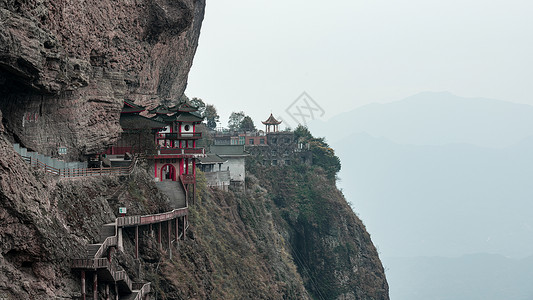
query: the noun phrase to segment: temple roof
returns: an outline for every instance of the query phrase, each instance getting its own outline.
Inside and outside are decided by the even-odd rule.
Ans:
[[[198,111],[198,108],[193,106],[190,104],[186,102],[182,102],[171,108],[171,110],[179,112],[193,112]]]
[[[134,103],[134,102],[130,100],[124,99],[124,105],[122,110],[121,113],[139,113],[145,110],[146,108],[143,106],[138,105]]]
[[[121,114],[119,122],[123,130],[149,129],[157,129],[164,128],[167,126],[165,123],[156,121],[146,117],[136,114]]]
[[[277,125],[281,124],[281,121],[276,120],[272,114],[272,112],[269,117],[266,121],[262,121],[263,124],[268,125]]]
[[[179,112],[175,114],[176,116],[176,121],[183,122],[202,122],[204,118],[190,112]]]
[[[247,156],[250,154],[249,153],[245,151],[245,146],[243,145],[211,145],[209,148],[209,153],[218,155],[222,157],[242,157]]]
[[[223,163],[227,161],[216,154],[214,154],[208,153],[206,157],[202,157],[197,159],[197,162],[200,164],[210,164]]]
[[[156,114],[155,116],[151,117],[151,119],[159,122],[167,123],[171,123],[175,121],[176,121],[176,115],[169,115],[171,116],[164,114]]]
[[[149,109],[149,113],[154,114],[170,114],[174,112],[166,106],[162,104],[161,104],[156,107],[150,110]]]

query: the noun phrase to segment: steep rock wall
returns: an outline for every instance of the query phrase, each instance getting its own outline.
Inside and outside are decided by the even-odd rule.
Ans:
[[[67,147],[67,158],[72,159],[102,150],[116,139],[121,130],[118,121],[123,98],[127,98],[144,105],[153,105],[162,101],[180,97],[186,87],[187,77],[197,45],[205,7],[205,0],[131,0],[127,1],[75,0],[1,0],[0,5],[0,107],[4,116],[3,122],[14,139],[27,147],[48,155],[57,155],[58,146]]]

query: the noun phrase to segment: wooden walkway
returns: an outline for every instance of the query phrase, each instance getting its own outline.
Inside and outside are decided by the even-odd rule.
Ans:
[[[164,213],[136,216],[120,217],[116,218],[115,222],[106,224],[102,226],[99,237],[100,243],[87,245],[86,257],[73,260],[71,268],[81,271],[81,299],[87,300],[87,293],[86,276],[89,271],[92,275],[93,281],[92,289],[93,295],[93,299],[98,299],[99,292],[98,283],[104,283],[104,299],[110,299],[110,294],[109,287],[113,284],[115,291],[116,299],[131,300],[140,300],[145,299],[147,294],[150,293],[150,282],[133,282],[126,272],[113,259],[113,255],[116,250],[123,251],[122,241],[123,235],[123,231],[127,228],[135,228],[135,258],[139,257],[139,226],[150,226],[151,231],[153,225],[157,225],[158,229],[158,242],[162,250],[162,224],[165,222],[168,234],[168,247],[172,247],[172,232],[174,232],[175,241],[185,238],[185,233],[189,226],[187,218],[188,216],[188,207],[183,207]],[[181,222],[181,231],[179,228]]]
[[[129,175],[133,170],[135,163],[134,159],[128,167],[113,167],[91,168],[77,168],[71,169],[69,168],[65,169],[55,168],[51,166],[46,164],[38,159],[34,159],[29,156],[22,156],[23,159],[31,165],[36,168],[52,174],[67,178],[83,177],[92,176],[115,175]]]

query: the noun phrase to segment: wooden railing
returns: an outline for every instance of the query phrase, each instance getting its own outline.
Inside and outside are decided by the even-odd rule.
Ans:
[[[105,268],[109,267],[109,260],[106,258],[95,258],[91,259],[74,259],[72,262],[72,268],[87,269],[96,269]]]
[[[179,217],[184,216],[188,214],[188,208],[180,208],[167,212],[158,214],[139,216],[123,217],[119,217],[116,219],[117,227],[128,227],[141,225],[145,225],[162,222],[163,221],[167,221]]]
[[[124,281],[124,282],[127,286],[129,290],[129,291],[133,291],[132,286],[132,281],[124,270],[120,270],[122,271],[117,271],[112,274],[115,281]]]
[[[115,234],[114,236],[111,236],[107,237],[101,245],[97,252],[96,252],[94,257],[96,258],[100,258],[108,248],[113,246],[117,246],[118,242],[118,238]]]
[[[170,140],[187,139],[199,139],[203,136],[201,132],[195,132],[193,133],[164,133],[158,134],[157,139],[166,139]]]
[[[28,156],[22,156],[23,159],[31,165],[38,169],[42,169],[46,172],[57,175],[61,177],[69,178],[76,177],[98,176],[107,175],[128,175],[132,172],[134,167],[135,161],[131,161],[133,162],[127,167],[116,167],[94,168],[85,168],[65,169],[61,169],[55,168],[44,163],[38,160]]]
[[[73,269],[90,269],[94,270],[101,269],[106,269],[111,275],[115,282],[123,282],[127,287],[129,292],[137,291],[137,295],[132,299],[137,300],[141,300],[150,292],[151,288],[150,282],[146,283],[134,283],[124,270],[117,270],[116,266],[106,258],[101,257],[108,248],[112,246],[117,246],[118,242],[117,230],[115,230],[115,235],[106,237],[94,255],[94,258],[74,259],[71,265]],[[168,212],[157,214],[139,216],[119,217],[117,218],[115,223],[117,227],[124,227],[140,225],[144,225],[166,221],[179,217],[184,216],[188,214],[188,208],[179,208]],[[189,224],[186,224],[185,231],[189,228]],[[179,238],[183,236],[181,232]]]
[[[205,149],[203,148],[162,148],[157,151],[157,155],[184,155],[201,154],[205,154]]]
[[[116,282],[123,281],[128,288],[130,293],[134,290],[133,283],[131,279],[124,270],[117,270],[116,266],[106,258],[97,258],[93,259],[77,259],[72,262],[72,268],[81,269],[91,269],[95,270],[100,269],[106,269]]]
[[[134,284],[133,282],[133,290],[137,290],[139,291],[137,295],[133,300],[142,300],[146,294],[150,293],[151,289],[151,284],[150,282],[144,283],[135,282]]]

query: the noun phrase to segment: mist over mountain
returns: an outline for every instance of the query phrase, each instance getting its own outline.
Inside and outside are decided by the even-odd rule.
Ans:
[[[316,120],[310,123],[309,127],[318,136],[326,136],[328,140],[334,144],[344,142],[346,137],[358,133],[366,133],[375,137],[384,137],[394,142],[402,144],[427,145],[443,145],[453,143],[464,143],[481,146],[492,147],[504,147],[516,143],[529,136],[533,135],[533,106],[490,99],[459,97],[447,92],[423,92],[396,102],[366,105],[346,113],[335,116],[327,121]]]
[[[402,283],[392,286],[391,291],[391,299],[425,300],[429,299],[450,300],[501,300],[505,299],[526,300],[533,299],[533,285],[530,284],[533,277],[533,257],[521,259],[510,259],[500,255],[488,254],[472,254],[454,258],[432,257],[404,258],[388,258],[383,260],[387,270],[387,276],[388,280]]]
[[[487,148],[464,144],[454,144],[438,146],[400,145],[383,138],[375,138],[368,135],[360,134],[350,136],[345,143],[336,144],[335,148],[342,161],[343,169],[340,174],[342,190],[359,213],[370,231],[376,244],[384,255],[403,256],[431,255],[436,256],[455,256],[467,253],[486,252],[516,257],[522,257],[532,254],[533,238],[533,200],[533,187],[530,181],[533,176],[532,139],[511,147],[501,149]]]
[[[533,254],[533,133],[533,106],[488,99],[459,97],[448,93],[435,93],[425,92],[392,103],[368,105],[332,118],[326,122],[316,121],[309,125],[316,136],[325,136],[341,159],[342,167],[338,184],[365,224],[384,262],[391,291],[391,299],[402,300],[425,299],[506,299],[512,300],[533,299],[533,293],[523,284],[524,270],[516,268],[521,264],[531,264],[531,259],[518,261]],[[470,253],[491,253],[495,255],[474,256]],[[484,297],[489,294],[497,296]]]

